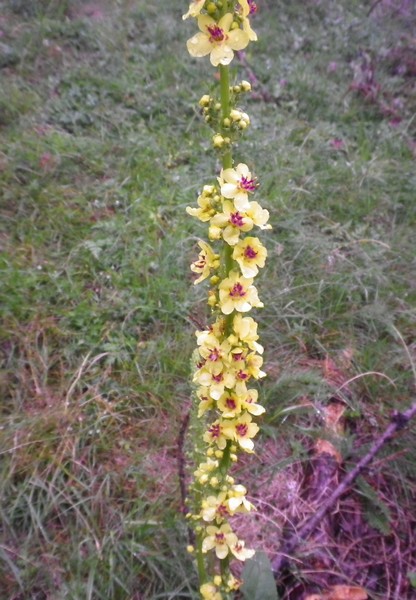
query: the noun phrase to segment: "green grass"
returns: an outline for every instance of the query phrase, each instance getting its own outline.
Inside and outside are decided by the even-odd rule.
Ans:
[[[193,25],[181,21],[186,2],[120,2],[103,4],[104,19],[65,17],[66,3],[1,1],[3,40],[15,57],[1,70],[0,111],[0,221],[1,393],[0,575],[7,599],[122,599],[195,598],[196,582],[192,564],[185,551],[186,529],[178,513],[180,502],[176,463],[178,431],[189,404],[190,357],[193,349],[193,319],[205,320],[205,290],[193,288],[189,268],[201,229],[185,215],[185,207],[195,201],[197,190],[216,174],[216,162],[209,150],[208,132],[196,111],[197,99],[213,85],[213,70],[187,56],[185,46]],[[317,409],[328,402],[333,390],[323,378],[320,365],[327,356],[340,364],[348,351],[347,377],[355,378],[346,397],[353,440],[346,440],[345,457],[353,463],[387,422],[393,409],[405,409],[410,403],[414,380],[415,261],[414,256],[416,110],[410,77],[393,70],[388,52],[407,41],[415,19],[387,12],[366,17],[367,2],[305,3],[263,2],[255,24],[260,40],[249,48],[246,59],[275,103],[248,98],[246,107],[254,124],[235,156],[254,165],[261,184],[261,202],[270,210],[273,231],[263,238],[270,252],[266,273],[259,278],[260,295],[266,306],[260,316],[269,375],[262,387],[268,410],[264,440],[285,434],[286,456],[306,458],[299,449],[305,439],[318,435],[320,423],[316,412],[283,412],[308,397]],[[414,441],[414,429],[394,442],[395,461],[382,462],[378,472],[392,484],[383,490],[397,506],[406,506],[415,482],[415,463],[405,448]],[[351,88],[354,62],[365,52],[374,58],[383,101],[400,107],[401,123],[391,124],[377,103],[367,102]],[[382,578],[373,598],[384,598],[386,581]],[[240,64],[239,77],[249,77]]]

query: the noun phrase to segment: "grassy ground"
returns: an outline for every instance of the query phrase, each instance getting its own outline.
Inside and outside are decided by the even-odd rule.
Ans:
[[[203,183],[209,183],[216,167],[195,103],[214,83],[212,70],[187,56],[184,43],[194,29],[181,21],[186,2],[127,0],[90,3],[5,0],[0,1],[0,166],[1,370],[0,583],[4,600],[195,598],[196,583],[191,562],[185,551],[186,529],[178,513],[180,498],[176,465],[178,432],[189,405],[189,360],[193,347],[193,319],[205,318],[204,290],[193,288],[189,270],[200,228],[184,213]],[[338,444],[348,470],[387,423],[393,409],[403,410],[410,404],[415,377],[415,257],[414,253],[416,132],[414,8],[403,0],[380,2],[370,14],[368,1],[260,2],[255,25],[260,37],[239,66],[239,75],[259,80],[246,107],[254,123],[237,156],[255,167],[261,183],[262,203],[270,209],[273,232],[266,237],[270,260],[259,285],[265,306],[261,318],[269,377],[262,387],[268,411],[258,457],[244,467],[260,497],[284,512],[289,489],[299,488],[308,446],[324,435],[321,418],[337,387],[347,408],[344,434]],[[396,438],[357,487],[353,512],[364,518],[370,543],[367,556],[337,555],[331,566],[332,582],[363,584],[373,599],[411,598],[416,566],[410,552],[415,518],[416,465],[411,450],[415,428]],[[324,584],[310,572],[297,574],[286,589],[287,599]],[[273,556],[284,520],[263,509],[259,518],[278,521],[276,538],[262,541]],[[367,560],[381,544],[395,548],[396,562]]]

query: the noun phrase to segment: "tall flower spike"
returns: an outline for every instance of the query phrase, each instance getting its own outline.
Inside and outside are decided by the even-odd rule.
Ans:
[[[208,57],[212,65],[219,68],[219,94],[203,94],[198,105],[206,123],[213,127],[212,144],[222,163],[220,172],[204,185],[195,205],[186,207],[187,213],[206,226],[209,242],[199,241],[199,254],[190,269],[197,275],[196,283],[209,280],[208,303],[213,317],[212,323],[196,332],[197,343],[193,381],[196,387],[191,426],[195,463],[189,494],[189,505],[192,511],[187,515],[195,530],[195,555],[200,583],[200,592],[202,600],[228,600],[241,583],[232,575],[230,568],[234,559],[244,562],[255,554],[232,528],[233,516],[238,513],[249,513],[256,509],[247,497],[247,486],[235,482],[230,472],[241,453],[253,453],[259,427],[256,421],[265,411],[252,384],[266,375],[263,367],[263,347],[258,341],[257,324],[253,317],[245,315],[253,309],[263,307],[253,280],[265,265],[267,250],[256,235],[256,231],[270,229],[268,211],[252,198],[260,186],[245,162],[233,162],[234,143],[247,131],[250,124],[249,115],[240,108],[241,95],[252,88],[247,81],[230,83],[229,65],[237,52],[258,38],[249,20],[257,8],[253,0],[193,0],[183,18],[195,17],[199,31],[187,41],[187,48],[193,58]]]

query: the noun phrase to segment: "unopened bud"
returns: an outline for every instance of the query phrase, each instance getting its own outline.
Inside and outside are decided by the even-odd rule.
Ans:
[[[212,139],[214,147],[219,148],[220,148],[224,145],[225,141],[222,135],[218,134],[215,134]]]
[[[205,94],[206,95],[203,95],[199,101],[199,105],[202,107],[206,107],[209,106],[211,99],[209,95]]]

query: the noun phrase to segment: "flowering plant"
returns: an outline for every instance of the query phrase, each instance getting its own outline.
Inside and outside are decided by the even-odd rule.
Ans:
[[[250,123],[250,118],[240,107],[240,98],[252,88],[248,81],[230,84],[229,65],[237,52],[258,38],[249,21],[257,8],[253,0],[192,0],[183,19],[195,18],[199,31],[187,41],[189,54],[197,58],[209,56],[212,65],[219,68],[220,80],[219,97],[204,94],[198,102],[205,120],[213,129],[212,145],[222,162],[221,171],[214,181],[204,186],[198,198],[196,207],[187,207],[188,214],[208,225],[208,241],[199,241],[200,253],[190,269],[197,275],[195,285],[209,278],[208,304],[213,312],[213,323],[197,332],[196,368],[193,376],[198,402],[197,418],[202,425],[199,457],[191,489],[193,505],[187,516],[194,525],[196,544],[188,549],[195,552],[200,580],[200,593],[204,600],[222,600],[238,589],[240,583],[230,572],[230,558],[244,561],[254,555],[254,550],[248,548],[232,529],[231,518],[237,513],[247,513],[255,508],[246,497],[247,489],[241,484],[236,484],[229,472],[240,451],[250,453],[254,451],[254,438],[260,429],[255,421],[265,410],[258,402],[258,391],[251,387],[252,381],[262,378],[263,348],[258,342],[257,323],[244,313],[263,306],[253,281],[265,263],[267,251],[259,239],[251,233],[256,229],[270,229],[268,212],[253,198],[259,185],[249,166],[242,162],[234,164],[233,147]]]

